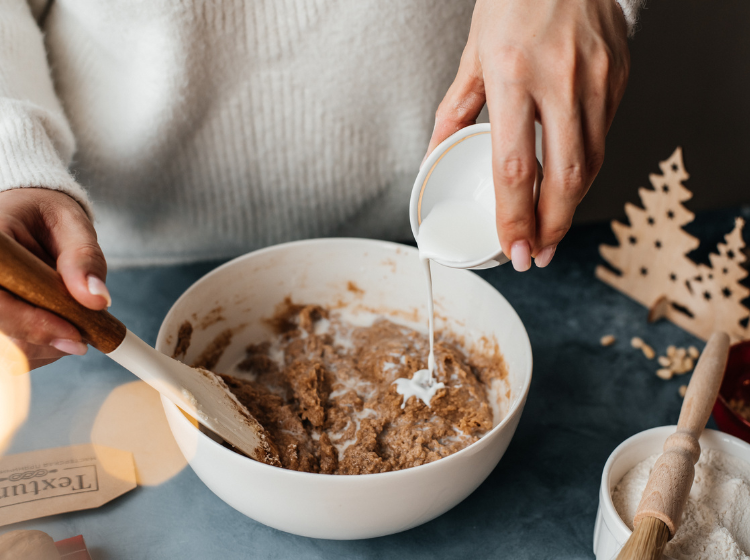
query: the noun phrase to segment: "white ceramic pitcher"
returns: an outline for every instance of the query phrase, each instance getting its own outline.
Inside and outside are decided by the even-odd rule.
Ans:
[[[489,123],[470,125],[457,132],[438,145],[424,163],[414,183],[410,203],[410,221],[413,235],[417,240],[421,224],[437,205],[440,211],[446,211],[445,203],[454,204],[456,209],[456,221],[461,219],[460,209],[469,204],[495,225],[495,195],[492,171],[492,149]],[[509,260],[498,243],[494,239],[486,246],[491,247],[486,254],[468,259],[449,255],[450,251],[433,251],[429,256],[433,261],[452,268],[479,269],[489,268],[503,264]],[[537,160],[537,172],[534,187],[534,198],[537,203],[543,174],[541,166]],[[494,227],[485,235],[497,234]],[[466,223],[464,227],[469,228],[474,224]]]

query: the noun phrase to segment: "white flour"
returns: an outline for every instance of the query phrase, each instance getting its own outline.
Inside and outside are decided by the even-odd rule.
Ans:
[[[682,522],[674,538],[668,544],[664,551],[666,556],[679,560],[750,560],[750,464],[742,460],[719,451],[707,449],[703,451],[700,459],[695,468],[695,479],[683,515]],[[650,473],[659,455],[656,454],[641,462],[628,472],[617,485],[612,494],[613,503],[618,513],[629,528],[633,528],[632,522]]]

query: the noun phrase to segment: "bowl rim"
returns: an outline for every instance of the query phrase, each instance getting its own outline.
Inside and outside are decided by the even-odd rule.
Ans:
[[[349,476],[302,472],[269,465],[239,454],[215,441],[195,427],[175,404],[161,396],[162,404],[165,409],[171,408],[179,422],[186,422],[207,443],[220,453],[228,453],[234,458],[246,461],[252,468],[271,469],[275,472],[286,472],[288,476],[305,477],[324,477],[329,480],[369,480],[373,477],[402,476],[413,471],[423,472],[428,468],[442,468],[438,466],[457,457],[472,453],[476,446],[496,435],[510,423],[512,419],[521,412],[529,393],[533,370],[533,357],[529,336],[524,324],[517,312],[504,296],[488,282],[475,274],[477,280],[493,289],[505,302],[521,324],[524,348],[529,365],[521,391],[510,407],[505,417],[495,426],[477,441],[459,451],[441,459],[413,467],[390,472],[353,475]],[[360,244],[370,246],[377,246],[391,250],[406,250],[414,254],[414,258],[418,258],[418,250],[414,247],[394,242],[362,238],[339,237],[300,240],[277,244],[243,254],[217,267],[191,284],[172,305],[162,321],[156,339],[157,347],[166,337],[165,327],[167,320],[175,308],[188,297],[190,291],[199,284],[239,262],[267,253],[275,252],[298,246],[322,244]],[[468,270],[464,274],[471,274]]]
[[[600,485],[600,492],[599,505],[602,512],[602,517],[614,519],[618,529],[630,535],[632,531],[618,513],[614,505],[609,484],[610,474],[613,466],[628,450],[632,446],[642,440],[654,436],[664,434],[664,440],[677,430],[677,425],[667,425],[650,428],[632,435],[618,445],[609,456],[603,469]],[[707,435],[713,438],[717,438],[733,445],[746,448],[750,454],[750,444],[736,437],[719,430],[705,428],[700,436]]]

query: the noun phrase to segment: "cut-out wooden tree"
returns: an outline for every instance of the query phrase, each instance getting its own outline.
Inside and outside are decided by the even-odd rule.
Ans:
[[[669,159],[659,164],[662,174],[650,174],[652,189],[640,188],[639,193],[644,208],[629,203],[624,207],[630,226],[614,220],[611,226],[620,246],[600,245],[600,254],[613,269],[602,266],[597,267],[595,276],[651,309],[659,308],[659,314],[700,338],[707,339],[714,330],[725,330],[735,341],[747,338],[750,334],[743,322],[750,313],[741,303],[750,291],[739,283],[748,275],[743,266],[745,260],[742,236],[743,221],[738,219],[733,230],[718,247],[718,253],[710,255],[711,266],[698,265],[686,256],[699,246],[699,241],[682,228],[694,219],[694,215],[681,204],[690,199],[692,194],[682,183],[689,178],[683,164],[681,148],[677,148]]]
[[[681,303],[695,315],[702,330],[701,338],[707,338],[713,330],[724,330],[735,340],[742,340],[750,336],[750,332],[742,323],[748,316],[748,310],[740,303],[750,294],[750,290],[740,283],[748,274],[743,264],[746,260],[742,235],[744,220],[737,217],[734,229],[725,236],[725,243],[718,243],[718,253],[709,254],[710,266],[698,265],[698,274],[688,282],[691,299]],[[692,332],[695,321],[683,312],[671,318],[678,325]]]

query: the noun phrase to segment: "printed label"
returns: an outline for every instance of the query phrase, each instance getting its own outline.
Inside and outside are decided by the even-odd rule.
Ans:
[[[55,514],[98,507],[134,488],[136,483],[132,453],[96,445],[82,445],[38,451],[8,456],[0,459],[0,526]]]

